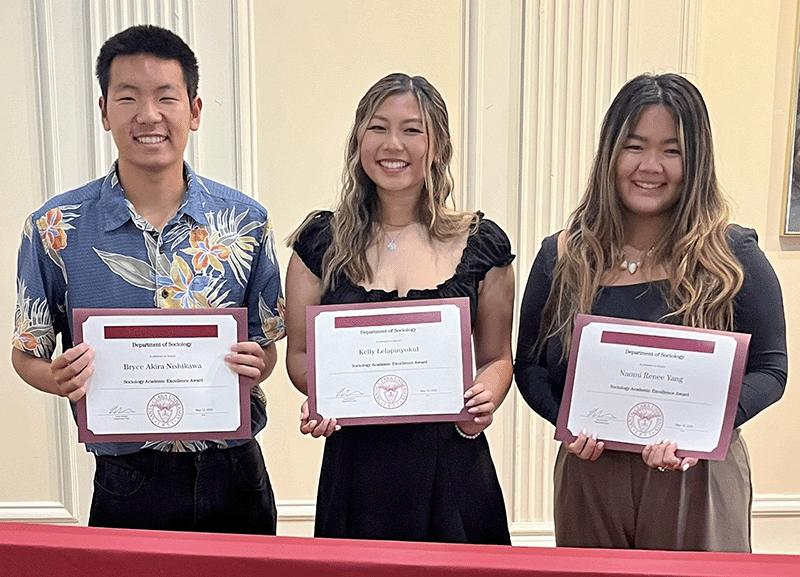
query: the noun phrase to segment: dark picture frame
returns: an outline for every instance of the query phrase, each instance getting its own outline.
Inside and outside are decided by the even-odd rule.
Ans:
[[[782,214],[783,220],[781,230],[782,236],[800,237],[800,43],[796,43],[795,51],[794,90],[793,94],[791,138],[789,149],[790,150],[786,182],[786,188]]]

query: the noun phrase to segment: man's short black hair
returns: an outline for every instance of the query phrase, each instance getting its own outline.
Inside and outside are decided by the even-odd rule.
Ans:
[[[193,101],[197,94],[199,79],[198,63],[195,54],[179,36],[169,30],[153,25],[136,25],[128,28],[111,37],[103,44],[96,61],[96,75],[99,82],[103,98],[107,98],[111,64],[115,57],[142,54],[147,54],[167,60],[177,60],[181,66],[190,101]]]

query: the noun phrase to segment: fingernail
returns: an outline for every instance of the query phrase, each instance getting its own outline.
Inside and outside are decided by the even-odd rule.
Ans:
[[[474,400],[470,400],[465,403],[465,407],[470,407],[474,405]]]
[[[660,437],[656,442],[655,444],[660,444],[662,443],[662,439]]]
[[[473,392],[470,390],[469,390],[464,393],[464,398],[467,399],[468,399],[473,396]]]
[[[334,428],[335,431],[337,431],[341,430],[341,425],[339,425],[337,424]]]
[[[590,437],[593,440],[597,440],[597,436],[596,433],[592,433]]]
[[[580,434],[584,434],[582,435],[586,436],[587,432],[585,428],[581,430]]]
[[[686,471],[690,468],[690,464],[689,463],[685,463],[682,467],[682,471]]]

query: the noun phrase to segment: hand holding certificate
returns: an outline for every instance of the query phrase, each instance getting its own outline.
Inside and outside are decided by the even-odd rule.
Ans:
[[[464,406],[464,393],[472,384],[472,365],[468,298],[463,298],[366,304],[316,306],[307,309],[309,407],[312,419],[335,417],[340,424],[366,424],[465,420],[471,418]]]
[[[173,310],[151,309],[75,309],[74,316],[76,342],[86,341],[95,349],[94,371],[85,397],[78,402],[79,441],[98,442],[250,438],[249,388],[240,384],[240,377],[226,365],[224,358],[233,344],[246,338],[246,309]]]
[[[587,315],[577,315],[565,387],[557,422],[556,439],[571,442],[583,428],[598,435],[607,448],[639,452],[660,437],[678,443],[678,456],[689,456],[715,460],[725,459],[746,362],[750,335]]]

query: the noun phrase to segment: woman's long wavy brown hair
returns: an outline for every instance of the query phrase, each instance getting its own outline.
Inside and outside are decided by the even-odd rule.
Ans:
[[[322,269],[323,290],[335,288],[337,276],[343,274],[356,284],[366,280],[371,282],[373,272],[366,259],[367,248],[374,242],[380,215],[380,204],[375,185],[365,172],[360,161],[360,145],[369,123],[379,107],[388,97],[409,93],[415,97],[421,113],[423,129],[432,143],[430,164],[426,167],[425,180],[417,209],[417,218],[426,227],[431,238],[442,241],[454,238],[469,230],[474,233],[477,220],[476,214],[456,210],[452,197],[453,183],[450,164],[453,155],[446,104],[438,91],[422,76],[412,77],[402,73],[393,73],[376,82],[361,99],[356,110],[355,119],[347,141],[340,199],[334,213],[332,224],[332,241],[323,258]],[[318,215],[318,211],[310,214],[287,241],[290,247],[307,223]]]
[[[563,358],[568,357],[576,313],[591,313],[604,276],[623,261],[622,247],[625,243],[622,206],[615,185],[617,159],[630,132],[635,126],[643,110],[650,106],[663,106],[670,111],[675,121],[683,160],[684,188],[675,206],[668,226],[649,258],[665,267],[668,277],[667,300],[671,310],[662,320],[676,319],[688,326],[724,330],[733,329],[733,300],[743,282],[743,269],[729,248],[726,237],[730,209],[720,191],[715,172],[711,130],[707,109],[701,94],[691,82],[676,74],[650,75],[645,73],[630,80],[618,93],[606,114],[602,124],[599,144],[586,191],[579,205],[569,218],[565,248],[555,267],[551,290],[543,311],[537,343],[533,350],[540,351],[545,340],[553,336],[561,337]]]

